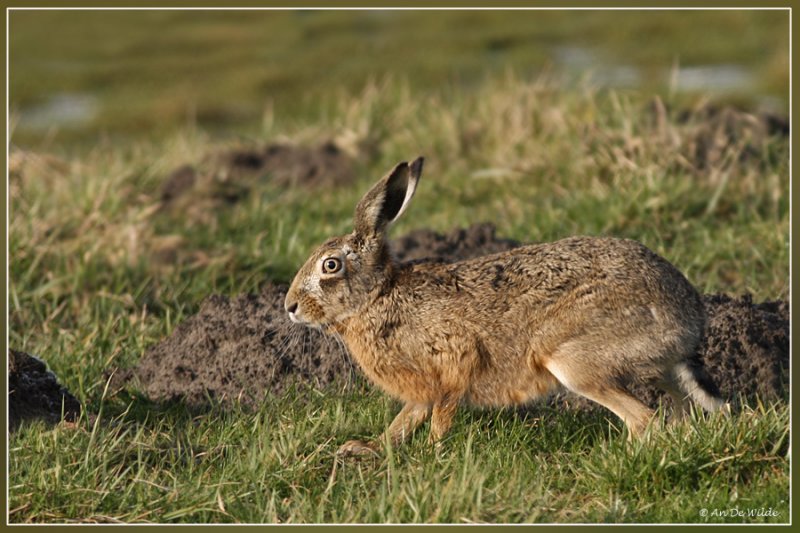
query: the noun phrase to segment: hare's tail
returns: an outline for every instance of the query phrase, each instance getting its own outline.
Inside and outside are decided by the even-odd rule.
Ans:
[[[730,413],[730,405],[721,398],[719,390],[717,386],[711,378],[699,358],[695,357],[679,362],[674,369],[675,374],[681,387],[688,396],[697,404],[705,410],[709,412],[721,411],[727,414]]]

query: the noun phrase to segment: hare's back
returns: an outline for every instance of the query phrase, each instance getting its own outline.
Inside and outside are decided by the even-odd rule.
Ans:
[[[621,306],[642,305],[692,313],[698,312],[702,305],[696,291],[676,267],[637,241],[625,239],[593,237],[572,237],[550,243],[528,245],[506,252],[482,257],[448,266],[452,273],[472,295],[489,303],[493,300],[530,302],[543,309],[550,305],[580,304]]]

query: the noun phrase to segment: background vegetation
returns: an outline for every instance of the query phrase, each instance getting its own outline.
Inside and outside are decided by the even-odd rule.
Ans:
[[[712,93],[718,98],[784,113],[788,111],[789,19],[784,11],[618,11],[414,11],[14,11],[10,17],[10,103],[17,120],[13,141],[63,150],[65,141],[83,140],[85,148],[95,145],[99,138],[152,139],[194,125],[226,135],[257,135],[264,120],[313,123],[323,117],[332,99],[361,90],[367,81],[391,77],[423,92],[451,87],[468,92],[511,68],[523,80],[536,79],[544,68],[558,72],[569,84],[586,77],[596,86],[694,96]]]
[[[704,12],[86,12],[13,12],[10,21],[10,92],[12,127],[9,323],[10,346],[42,356],[88,413],[76,424],[49,428],[32,423],[10,437],[10,517],[13,522],[116,521],[201,522],[529,522],[734,522],[729,518],[700,515],[701,508],[778,508],[778,517],[745,517],[738,521],[788,521],[788,406],[766,406],[730,419],[675,426],[643,443],[627,444],[619,423],[599,415],[547,411],[525,416],[509,411],[461,414],[441,456],[426,447],[424,430],[410,445],[374,462],[338,464],[332,454],[346,438],[373,434],[386,424],[396,406],[377,392],[355,395],[334,390],[267,398],[257,412],[214,406],[198,414],[179,404],[154,404],[133,390],[109,391],[106,369],[133,366],[147,348],[165,337],[210,294],[253,291],[269,280],[286,283],[314,243],[348,229],[353,205],[368,184],[400,159],[428,155],[422,190],[394,234],[422,226],[442,231],[474,221],[493,220],[502,236],[538,242],[580,233],[634,237],[670,259],[704,292],[752,293],[757,300],[788,298],[789,202],[788,138],[780,135],[730,134],[715,158],[691,148],[715,139],[721,127],[700,111],[706,101],[781,114],[788,109],[788,14],[780,12],[730,11]],[[219,150],[281,140],[313,144],[333,137],[354,156],[360,178],[349,187],[313,189],[279,187],[263,175],[236,204],[219,205],[200,197],[191,210],[163,209],[160,190],[167,175],[182,163],[200,164]]]

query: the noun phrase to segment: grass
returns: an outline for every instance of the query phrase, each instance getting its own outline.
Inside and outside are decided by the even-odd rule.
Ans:
[[[146,400],[133,398],[122,413],[114,412],[113,402],[103,407],[97,420],[82,419],[75,427],[58,427],[49,431],[37,425],[27,426],[13,439],[11,453],[11,522],[79,522],[369,523],[672,522],[786,522],[788,517],[788,407],[748,409],[732,420],[696,420],[653,433],[648,441],[628,443],[618,421],[607,421],[604,415],[542,410],[524,415],[508,412],[462,412],[439,454],[427,445],[423,430],[405,448],[390,450],[383,459],[342,462],[333,458],[337,447],[347,435],[372,434],[389,420],[395,406],[377,393],[333,396],[311,393],[301,403],[296,396],[269,400],[256,412],[214,408],[192,415],[180,406],[150,405]],[[735,507],[743,511],[773,508],[778,516],[731,519],[701,515],[701,509],[727,511]]]
[[[699,100],[661,91],[666,110],[660,127],[651,91],[604,89],[590,82],[570,84],[557,75],[517,76],[502,69],[465,87],[454,83],[425,88],[399,74],[352,86],[331,84],[310,115],[268,111],[235,140],[192,123],[177,126],[171,111],[164,112],[173,131],[125,143],[109,137],[87,146],[52,141],[27,143],[25,132],[12,128],[13,149],[10,180],[9,334],[11,347],[42,356],[88,412],[78,423],[48,428],[34,422],[9,437],[11,522],[153,521],[160,522],[780,522],[788,521],[788,405],[749,408],[728,420],[695,421],[664,430],[645,442],[629,443],[610,413],[462,411],[440,455],[426,446],[424,429],[407,445],[374,462],[337,463],[333,451],[348,438],[374,435],[390,421],[397,406],[378,392],[303,391],[266,399],[255,412],[216,405],[198,413],[179,403],[153,404],[134,390],[108,392],[106,369],[134,366],[146,349],[168,335],[211,294],[253,291],[269,280],[288,282],[313,245],[333,234],[348,231],[353,206],[368,185],[399,160],[426,154],[426,172],[412,207],[394,229],[395,236],[419,226],[442,230],[483,220],[496,222],[500,236],[540,242],[575,234],[607,234],[638,239],[675,263],[702,292],[752,293],[757,301],[789,297],[789,143],[785,137],[741,134],[728,139],[717,158],[696,159],[690,150],[716,131],[701,115],[679,116]],[[248,195],[235,205],[220,205],[201,195],[188,210],[159,210],[160,185],[172,169],[223,149],[283,137],[306,144],[335,137],[359,154],[359,180],[351,186],[313,191],[275,187],[266,179],[254,180]],[[779,516],[723,517],[713,511],[776,509]],[[134,62],[137,40],[121,32],[118,44]],[[31,27],[18,37],[14,37],[46,46]],[[21,75],[11,94],[29,93]],[[218,93],[227,101],[237,92],[229,88]],[[63,54],[81,41],[65,39]],[[127,93],[110,90],[110,101]]]
[[[11,437],[11,521],[306,522],[562,522],[677,522],[732,521],[719,516],[701,517],[698,509],[780,508],[779,522],[787,519],[788,461],[786,439],[789,412],[786,406],[748,411],[729,420],[672,429],[645,444],[628,445],[610,415],[551,412],[525,418],[506,412],[462,413],[440,457],[427,448],[423,435],[376,463],[338,464],[332,453],[347,438],[373,434],[389,422],[394,406],[377,392],[355,397],[332,391],[267,399],[256,413],[218,408],[195,414],[180,404],[156,405],[128,392],[104,398],[106,368],[133,366],[146,348],[167,335],[212,292],[231,294],[254,290],[268,279],[287,281],[313,244],[348,227],[351,208],[368,183],[398,159],[426,152],[430,164],[415,204],[394,233],[425,225],[441,230],[479,220],[496,221],[500,234],[524,240],[548,240],[575,233],[611,234],[638,238],[676,263],[703,292],[753,292],[757,300],[788,297],[788,142],[779,137],[761,139],[765,159],[753,158],[699,172],[679,165],[681,149],[645,127],[647,101],[611,93],[564,91],[545,79],[533,84],[510,78],[488,83],[477,93],[419,99],[393,84],[368,87],[358,99],[341,98],[325,121],[286,132],[300,141],[348,130],[381,145],[381,154],[363,162],[364,179],[352,187],[324,190],[324,200],[301,189],[280,190],[263,181],[239,204],[196,215],[155,211],[161,178],[172,168],[219,148],[200,131],[189,131],[163,145],[106,146],[77,161],[63,161],[30,154],[12,180],[10,332],[13,347],[43,356],[96,419],[84,418],[76,427],[31,425]],[[182,255],[172,264],[160,264],[154,251],[161,239],[180,236]],[[690,136],[695,126],[671,120],[669,132]],[[477,139],[471,138],[470,122],[482,125]],[[624,156],[624,145],[641,146]]]
[[[66,142],[94,146],[99,136],[125,141],[144,135],[166,137],[192,122],[226,136],[259,127],[266,107],[281,118],[314,122],[324,111],[324,103],[339,86],[355,91],[369,81],[391,75],[408,80],[415,90],[431,90],[445,85],[476,86],[510,68],[532,79],[541,69],[556,68],[572,81],[587,75],[603,85],[625,84],[647,91],[664,91],[674,85],[674,67],[734,67],[744,73],[735,82],[719,89],[719,97],[753,106],[764,106],[764,95],[779,112],[788,112],[788,12],[784,11],[488,11],[116,11],[13,11],[10,16],[10,104],[19,127],[14,141],[42,149],[57,149]],[[77,117],[57,104],[65,98],[84,110]],[[725,74],[709,74],[711,88]],[[699,89],[685,88],[694,97]]]

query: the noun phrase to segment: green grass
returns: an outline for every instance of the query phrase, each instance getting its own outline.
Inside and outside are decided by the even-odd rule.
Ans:
[[[653,433],[647,441],[628,442],[618,420],[609,422],[604,415],[546,410],[521,415],[513,412],[462,412],[439,453],[426,443],[426,431],[420,431],[406,447],[390,450],[382,459],[341,462],[335,458],[336,448],[349,436],[374,434],[390,420],[396,406],[378,394],[333,395],[310,393],[301,402],[294,396],[266,401],[257,412],[213,408],[193,415],[178,405],[162,406],[134,398],[120,414],[117,400],[104,405],[94,423],[84,418],[73,428],[59,427],[49,431],[35,425],[24,428],[11,442],[11,521],[157,522],[332,523],[370,522],[375,523],[665,522],[714,523],[786,522],[788,518],[788,407],[749,409],[731,420],[697,419]],[[728,512],[735,507],[742,511],[774,509],[777,517],[727,518],[710,515],[716,510]]]
[[[696,421],[653,435],[649,442],[628,444],[612,414],[544,411],[522,416],[509,411],[461,412],[439,456],[425,444],[427,429],[377,462],[336,463],[333,452],[345,439],[375,435],[390,421],[397,406],[377,391],[357,395],[331,390],[266,399],[256,412],[218,407],[194,413],[181,404],[153,404],[133,390],[107,395],[105,370],[135,365],[146,349],[165,337],[210,294],[252,292],[269,280],[287,282],[315,244],[349,228],[353,205],[370,184],[401,159],[427,155],[425,174],[412,206],[393,230],[395,235],[423,226],[442,231],[477,221],[494,221],[501,236],[541,242],[575,234],[602,234],[636,238],[675,263],[702,292],[752,293],[757,301],[789,297],[789,141],[784,137],[735,138],[707,168],[687,159],[687,146],[702,137],[706,123],[678,120],[679,110],[698,101],[662,91],[668,110],[663,129],[652,127],[651,91],[605,91],[592,84],[567,83],[558,75],[513,75],[503,67],[462,85],[427,76],[427,85],[398,74],[366,83],[327,83],[313,113],[278,110],[221,141],[219,132],[177,121],[170,91],[162,113],[171,131],[125,140],[106,138],[88,145],[61,144],[62,132],[43,144],[12,128],[12,143],[29,151],[11,151],[9,329],[11,347],[41,356],[89,412],[75,427],[27,425],[9,439],[11,522],[132,521],[177,522],[755,522],[766,518],[701,516],[700,509],[778,509],[774,522],[788,521],[788,406],[743,411],[729,420]],[[203,196],[186,210],[158,210],[160,185],[171,170],[229,146],[246,145],[282,137],[307,144],[335,137],[352,147],[373,146],[356,164],[361,177],[352,186],[312,191],[280,188],[261,178],[238,205],[213,205]],[[168,60],[136,47],[139,38],[121,31],[116,41],[100,26],[82,36],[65,24],[62,54],[86,54],[88,66],[74,71],[76,91],[120,54],[122,71],[149,56],[161,72]],[[213,32],[199,42],[191,41],[191,25],[204,22],[183,14],[161,13],[163,29],[153,40],[169,40],[187,54],[214,41]],[[106,79],[109,102],[131,100],[130,110],[113,104],[92,128],[118,127],[145,105],[130,95],[146,76],[120,88]],[[34,26],[15,36],[12,16],[12,93],[37,98],[34,75],[15,75],[15,50],[48,46]],[[216,19],[222,41],[234,33],[246,43],[256,31],[236,14]],[[608,18],[567,20],[554,16],[551,31],[580,22],[588,40]],[[234,102],[236,78],[222,76],[205,96]],[[330,13],[283,29],[290,34],[319,21],[342,22]],[[780,40],[777,31],[771,36],[743,34],[742,45]],[[106,41],[108,45],[86,53],[84,39]],[[432,16],[422,29],[431,33],[442,20]],[[142,111],[141,131],[150,132],[149,112]],[[29,68],[46,68],[34,53]],[[170,35],[174,17],[188,17]],[[700,56],[717,48],[690,47]],[[245,47],[247,55],[273,52]],[[725,14],[733,28],[740,15]],[[718,59],[697,57],[698,64]],[[665,28],[678,22],[667,16]]]
[[[353,186],[317,191],[279,189],[263,181],[239,204],[196,215],[154,211],[161,179],[174,167],[220,148],[200,131],[185,132],[162,145],[105,146],[76,161],[57,161],[31,153],[12,179],[10,331],[12,347],[41,355],[97,420],[82,419],[77,428],[29,426],[11,437],[11,518],[13,522],[73,520],[295,522],[526,522],[674,522],[733,521],[719,516],[700,517],[699,509],[779,508],[778,522],[787,520],[788,461],[786,439],[789,412],[786,406],[741,414],[728,421],[699,422],[656,435],[651,443],[627,445],[612,415],[549,412],[524,418],[507,412],[462,413],[439,457],[425,444],[425,432],[377,463],[336,464],[333,452],[347,438],[373,435],[388,423],[395,407],[378,392],[356,397],[332,391],[267,399],[256,413],[218,408],[194,414],[180,404],[161,406],[127,393],[104,398],[107,368],[133,366],[142,353],[193,312],[208,294],[252,291],[268,280],[288,281],[311,247],[329,235],[348,230],[353,205],[369,183],[399,159],[428,154],[427,171],[414,204],[394,233],[427,226],[442,230],[480,220],[496,221],[501,235],[529,241],[553,239],[577,233],[608,234],[638,238],[673,261],[704,292],[754,293],[756,300],[788,297],[788,142],[778,137],[763,139],[762,157],[697,172],[679,165],[681,151],[647,128],[643,97],[564,90],[546,79],[532,84],[510,78],[491,82],[476,92],[417,98],[391,84],[369,88],[357,99],[342,97],[324,121],[296,128],[274,123],[295,139],[307,140],[351,130],[381,147],[380,155],[361,161],[364,178]],[[180,237],[178,259],[168,265],[156,260],[159,241]],[[676,136],[691,136],[695,125],[669,122]],[[625,154],[625,145],[641,147]]]

